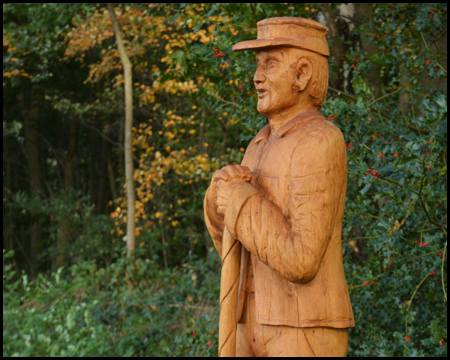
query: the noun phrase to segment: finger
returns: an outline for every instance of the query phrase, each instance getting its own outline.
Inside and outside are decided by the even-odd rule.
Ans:
[[[243,168],[244,173],[249,174],[249,175],[253,176],[253,174],[247,166],[241,166],[242,170]]]
[[[237,165],[235,165],[235,169],[236,173],[237,173],[243,177],[253,176],[251,175],[253,175],[250,170],[247,166]]]
[[[218,171],[215,171],[212,177],[212,181],[216,181],[221,180],[227,181],[229,178],[228,174],[225,171],[221,170],[216,170]]]
[[[221,169],[228,178],[233,177],[236,173],[235,168],[234,170],[233,165],[227,165]]]
[[[233,173],[231,177],[235,179],[242,179],[246,178],[251,174],[248,170],[243,167],[239,165],[234,165],[228,170]]]
[[[217,212],[220,214],[224,214],[226,209],[225,206],[219,205],[217,209]]]

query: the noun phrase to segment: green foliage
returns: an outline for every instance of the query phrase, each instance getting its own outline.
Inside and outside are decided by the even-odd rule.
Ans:
[[[115,49],[107,13],[102,5],[74,4],[63,8],[57,4],[4,4],[4,100],[8,120],[4,121],[4,135],[15,147],[9,153],[17,163],[24,162],[22,144],[26,145],[26,119],[17,108],[16,94],[25,88],[42,96],[40,128],[41,150],[45,149],[46,179],[49,189],[61,188],[65,148],[60,134],[66,134],[68,117],[76,116],[86,131],[80,134],[79,192],[50,191],[41,197],[31,196],[22,166],[13,165],[16,175],[4,197],[4,208],[14,221],[4,228],[4,238],[38,221],[46,228],[39,258],[50,267],[60,250],[69,260],[63,269],[32,279],[20,271],[27,253],[27,244],[22,248],[15,244],[15,255],[4,253],[3,356],[53,355],[58,356],[213,356],[217,355],[219,261],[203,221],[203,197],[213,172],[226,164],[241,162],[244,147],[267,121],[256,110],[253,76],[255,69],[254,52],[232,52],[233,43],[256,37],[256,21],[274,16],[298,16],[316,19],[322,8],[312,3],[228,4],[134,4],[117,7],[117,15],[133,64],[135,109],[134,152],[136,169],[138,249],[134,259],[124,260],[125,193],[118,200],[108,196],[110,216],[99,214],[85,195],[97,176],[91,144],[100,139],[108,147],[117,183],[123,184],[119,130],[123,109],[122,70]],[[336,13],[339,3],[332,6],[334,18],[354,27],[348,35],[339,34],[346,50],[344,68],[337,70],[331,45],[330,82],[343,69],[347,83],[330,90],[321,113],[341,129],[347,142],[348,184],[343,233],[344,266],[357,326],[349,331],[349,356],[447,356],[447,52],[440,47],[447,31],[447,4],[374,4],[374,20],[363,23]],[[370,54],[362,50],[362,41],[375,46]],[[380,80],[380,89],[371,81],[374,71]],[[63,239],[64,246],[57,249],[58,239]],[[103,156],[97,164],[108,162]]]
[[[211,316],[217,312],[219,264],[215,256],[201,261],[191,258],[179,268],[160,270],[156,259],[141,259],[138,254],[132,259],[122,258],[106,267],[97,267],[93,261],[84,261],[67,269],[61,268],[50,276],[40,275],[33,281],[25,273],[18,274],[10,263],[11,253],[3,254],[3,356],[174,356],[187,355],[189,340],[182,334],[195,332],[199,335],[191,344],[197,354],[212,355],[214,346],[208,346],[208,340],[218,338],[211,333],[209,337],[204,333],[215,326],[208,319],[197,321],[193,319],[207,308]]]
[[[12,211],[12,216],[18,221],[26,222],[29,217],[49,219],[49,223],[45,224],[49,235],[45,244],[47,250],[41,252],[41,262],[49,263],[61,252],[67,260],[68,266],[86,260],[95,260],[102,264],[109,264],[113,259],[119,257],[123,244],[112,243],[110,233],[113,226],[113,220],[107,215],[94,213],[94,207],[91,203],[89,197],[74,189],[67,191],[56,191],[49,197],[45,199],[37,195],[30,198],[25,192],[17,192],[11,196],[12,200],[3,209]],[[64,238],[66,245],[59,249],[56,245],[60,238]]]
[[[383,5],[376,9],[378,27],[371,34],[380,52],[377,57],[371,59],[355,49],[349,57],[354,66],[352,83],[356,95],[330,99],[325,104],[322,112],[340,127],[347,141],[349,183],[344,221],[344,263],[357,326],[350,330],[349,354],[356,356],[445,356],[447,351],[447,270],[446,266],[447,230],[447,117],[446,88],[425,88],[419,77],[425,72],[434,80],[446,77],[446,70],[438,64],[443,54],[430,51],[434,40],[428,38],[431,34],[440,33],[447,26],[439,19],[430,19],[430,5],[423,6],[401,5]],[[381,68],[388,94],[405,89],[410,99],[405,113],[400,109],[398,97],[389,94],[379,99],[374,98],[366,75],[375,62]],[[395,45],[408,44],[402,51]],[[399,31],[397,22],[403,18]],[[359,254],[358,244],[364,249]]]

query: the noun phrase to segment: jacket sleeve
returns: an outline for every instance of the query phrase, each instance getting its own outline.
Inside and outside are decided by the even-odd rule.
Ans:
[[[221,258],[222,256],[222,241],[224,226],[224,216],[217,213],[215,201],[215,189],[213,185],[210,185],[206,192],[204,202],[204,209],[205,223],[208,230],[213,240],[214,245]],[[244,194],[244,200],[252,195],[257,192],[255,189],[254,191],[250,191],[246,194]]]
[[[306,283],[312,280],[318,271],[332,234],[342,188],[346,174],[346,155],[343,136],[337,129],[322,128],[308,134],[307,140],[296,146],[289,164],[288,213],[285,217],[279,207],[267,199],[250,184],[239,185],[232,193],[225,213],[225,224],[234,237],[240,241],[246,249],[290,282],[299,283]]]
[[[222,256],[222,239],[224,227],[224,218],[218,214],[215,205],[214,197],[215,197],[213,186],[212,183],[208,188],[205,195],[204,204],[204,211],[205,223],[208,230],[213,240],[214,245],[221,258]]]

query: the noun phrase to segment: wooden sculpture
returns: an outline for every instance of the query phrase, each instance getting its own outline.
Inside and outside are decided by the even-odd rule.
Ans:
[[[216,248],[222,258],[221,309],[219,328],[219,356],[347,356],[348,328],[355,326],[343,268],[341,236],[347,181],[347,164],[345,143],[341,131],[319,113],[327,92],[329,51],[326,39],[328,28],[314,21],[301,18],[282,17],[266,19],[257,23],[258,39],[237,43],[232,50],[255,50],[258,66],[253,80],[258,94],[258,111],[266,116],[269,122],[249,144],[241,165],[229,165],[215,172],[205,197],[205,221]]]

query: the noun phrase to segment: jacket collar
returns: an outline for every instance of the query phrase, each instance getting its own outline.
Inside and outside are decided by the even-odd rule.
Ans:
[[[311,109],[304,110],[291,120],[286,123],[275,132],[277,137],[283,137],[301,123],[312,117],[322,116],[316,108],[309,108]],[[270,125],[266,125],[257,135],[255,138],[255,143],[259,143],[260,141],[265,140],[270,136],[271,130]]]

